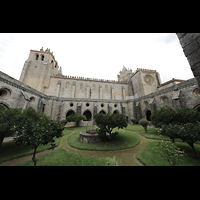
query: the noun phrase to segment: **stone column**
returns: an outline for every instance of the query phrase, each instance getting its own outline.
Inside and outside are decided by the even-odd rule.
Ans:
[[[178,37],[184,53],[187,58],[190,65],[192,71],[197,80],[199,86],[200,88],[200,33],[176,33]]]

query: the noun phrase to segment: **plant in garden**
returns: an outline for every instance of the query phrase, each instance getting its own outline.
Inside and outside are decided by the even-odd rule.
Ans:
[[[17,124],[19,120],[19,116],[21,115],[22,111],[22,109],[20,108],[13,108],[7,109],[3,108],[0,104],[0,149],[4,138],[13,134],[14,132],[14,131],[10,129],[16,124]]]
[[[200,140],[200,124],[198,123],[185,123],[187,124],[179,125],[171,125],[171,124],[167,126],[163,126],[162,129],[161,134],[170,137],[170,138],[174,143],[174,139],[177,138],[179,138],[183,140],[181,141],[188,143],[188,145],[190,145],[193,150],[194,154],[197,155],[197,153],[194,147],[194,143]]]
[[[137,124],[138,123],[137,119],[133,118],[131,118],[131,122],[134,124]]]
[[[75,122],[75,126],[78,127],[80,123],[80,120],[87,120],[85,115],[73,114],[69,116],[68,115],[66,119],[66,123],[69,122]]]
[[[183,125],[181,124],[192,123],[196,123],[200,122],[200,112],[199,112],[196,110],[187,108],[179,109],[175,109],[177,110],[172,109],[168,106],[166,106],[158,110],[153,112],[153,113],[151,116],[152,124],[156,126],[157,127],[162,127],[163,125],[176,124]]]
[[[62,132],[64,128],[64,124],[61,122],[56,122],[51,119],[43,113],[39,113],[34,110],[33,108],[29,107],[23,111],[22,115],[20,115],[20,121],[17,125],[16,124],[12,130],[17,132],[17,136],[13,139],[17,146],[18,145],[25,144],[23,145],[31,147],[34,150],[32,159],[34,163],[34,166],[36,166],[37,161],[35,157],[36,151],[39,145],[44,145],[50,142],[51,144],[51,148],[49,149],[54,149],[55,147],[54,141],[53,137],[57,137],[57,138],[62,136]]]
[[[175,166],[181,163],[183,159],[184,155],[184,151],[182,151],[174,144],[169,142],[163,141],[159,141],[155,147],[154,146],[154,151],[155,151],[172,166]]]
[[[149,123],[149,121],[145,119],[141,119],[139,122],[139,124],[143,126],[145,130],[146,134],[147,132],[147,127]]]
[[[156,126],[156,127],[160,127],[160,129],[162,125],[167,125],[173,122],[174,118],[176,114],[176,111],[172,109],[168,106],[164,106],[166,107],[163,107],[159,110],[154,111],[151,116],[151,120],[152,124]]]
[[[99,128],[99,135],[105,138],[106,138],[106,132],[110,135],[108,136],[113,136],[117,134],[116,132],[114,133],[112,132],[114,128],[123,129],[125,127],[127,127],[126,117],[122,114],[117,113],[117,114],[114,113],[110,115],[111,114],[103,114],[99,113],[94,116],[94,119],[96,123]]]

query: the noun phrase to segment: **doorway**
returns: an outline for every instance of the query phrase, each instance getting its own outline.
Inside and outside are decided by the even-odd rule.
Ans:
[[[148,110],[146,112],[146,119],[149,121],[151,121],[151,112],[152,111]]]

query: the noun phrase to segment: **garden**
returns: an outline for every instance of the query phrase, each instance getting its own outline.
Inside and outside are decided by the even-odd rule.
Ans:
[[[122,115],[118,114],[106,115],[101,114],[96,116],[96,126],[78,127],[80,126],[68,127],[63,127],[67,121],[55,122],[48,117],[43,113],[38,113],[31,108],[23,110],[19,109],[11,110],[8,112],[0,110],[2,114],[0,117],[1,128],[0,133],[1,139],[9,135],[14,131],[16,132],[15,139],[8,142],[2,142],[0,149],[0,165],[7,166],[7,165],[28,166],[114,166],[200,166],[200,127],[199,125],[200,117],[198,112],[190,109],[173,110],[169,107],[165,107],[160,110],[153,113],[151,119],[156,128],[148,127],[148,121],[143,120],[137,123],[135,120],[133,125],[128,125]],[[94,129],[101,135],[102,141],[94,143],[84,143],[79,140],[79,133],[87,129]],[[5,120],[11,117],[12,115],[12,120]]]

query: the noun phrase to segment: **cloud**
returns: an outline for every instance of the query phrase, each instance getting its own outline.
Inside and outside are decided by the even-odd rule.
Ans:
[[[170,43],[178,44],[178,39],[175,33],[162,33],[164,34],[160,34],[156,39],[156,43],[157,42],[164,44],[172,44]]]

